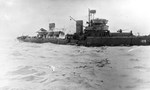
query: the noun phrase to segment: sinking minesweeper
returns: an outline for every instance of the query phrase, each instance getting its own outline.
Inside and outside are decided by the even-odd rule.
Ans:
[[[73,34],[65,34],[64,32],[60,31],[54,31],[55,25],[55,23],[50,23],[49,26],[49,31],[46,30],[42,28],[36,33],[38,33],[37,36],[21,36],[16,38],[20,41],[38,43],[46,43],[48,42],[56,44],[73,45],[93,46],[124,46],[141,45],[150,45],[150,35],[138,36],[140,35],[133,35],[132,31],[128,32],[123,32],[123,30],[121,29],[116,32],[111,32],[108,30],[109,26],[107,25],[108,21],[109,20],[104,19],[94,18],[94,14],[96,13],[96,10],[89,10],[88,20],[87,24],[89,25],[85,27],[83,25],[83,20],[75,20],[71,17],[76,23],[76,32]],[[59,37],[60,35],[65,35],[65,36],[65,38],[61,38]]]

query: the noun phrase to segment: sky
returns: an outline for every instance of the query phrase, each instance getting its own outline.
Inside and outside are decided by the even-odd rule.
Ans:
[[[74,19],[79,20],[84,20],[84,25],[86,25],[86,21],[88,20],[88,9],[92,9],[96,10],[96,13],[95,18],[104,18],[108,20],[109,30],[113,32],[117,31],[119,29],[123,29],[127,31],[128,31],[132,30],[134,34],[140,33],[141,35],[146,34],[150,34],[150,9],[149,11],[150,5],[149,6],[150,1],[148,0],[0,0],[0,36],[3,37],[7,37],[16,38],[17,36],[24,35],[32,35],[36,34],[35,32],[42,28],[48,29],[48,24],[50,23],[54,23],[56,24],[56,28],[65,28],[67,32],[71,33],[75,32],[75,22],[72,20],[70,20],[69,16],[72,16]]]

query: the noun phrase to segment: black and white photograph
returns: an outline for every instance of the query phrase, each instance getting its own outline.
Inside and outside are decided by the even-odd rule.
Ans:
[[[0,0],[0,90],[150,90],[150,42],[150,0]]]

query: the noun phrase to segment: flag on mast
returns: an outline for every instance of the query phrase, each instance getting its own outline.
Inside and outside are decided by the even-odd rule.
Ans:
[[[90,13],[95,14],[96,12],[96,10],[90,10]]]

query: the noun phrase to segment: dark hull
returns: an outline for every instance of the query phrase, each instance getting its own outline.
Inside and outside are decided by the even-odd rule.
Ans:
[[[86,45],[89,46],[125,46],[140,45],[150,45],[150,37],[88,37],[86,40]]]
[[[40,38],[42,39],[36,38],[28,38],[22,39],[24,38],[17,38],[21,41],[27,42],[40,43],[48,43],[61,44],[67,45],[68,44],[73,45],[77,44],[75,45],[91,46],[125,46],[140,45],[150,45],[150,37],[88,37],[84,40],[73,40],[72,38],[72,40],[53,38]]]

